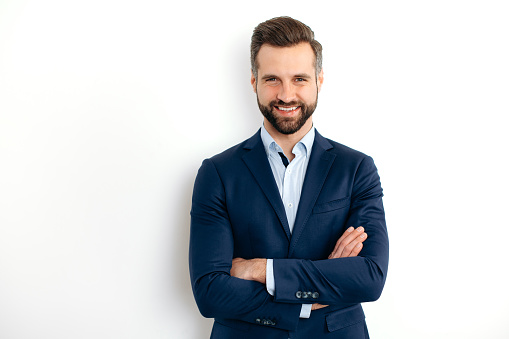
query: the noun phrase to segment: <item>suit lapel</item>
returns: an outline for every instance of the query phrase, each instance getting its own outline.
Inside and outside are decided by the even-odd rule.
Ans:
[[[300,201],[291,239],[289,255],[291,255],[306,225],[330,169],[336,155],[326,151],[333,146],[316,131],[315,138],[302,189]]]
[[[246,141],[244,148],[250,150],[242,158],[272,206],[281,223],[289,242],[291,236],[285,210],[269,163],[267,157],[267,155],[260,137],[260,132],[257,132],[255,135]]]

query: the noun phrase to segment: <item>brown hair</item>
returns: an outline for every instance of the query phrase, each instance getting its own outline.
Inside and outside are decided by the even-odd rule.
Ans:
[[[320,43],[314,39],[314,33],[308,26],[301,22],[290,17],[283,16],[271,19],[259,24],[254,30],[251,41],[251,68],[254,76],[257,78],[258,64],[256,59],[260,49],[263,44],[267,44],[279,47],[288,47],[296,45],[302,42],[308,42],[311,46],[315,55],[315,59],[316,75],[322,70],[322,47]]]

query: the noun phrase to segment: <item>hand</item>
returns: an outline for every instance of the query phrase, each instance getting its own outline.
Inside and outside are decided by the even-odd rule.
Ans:
[[[318,303],[314,303],[313,305],[312,303],[312,307],[311,309],[312,311],[327,307],[329,306],[327,305],[323,305]]]
[[[353,257],[358,255],[362,249],[363,245],[362,243],[367,239],[367,235],[364,231],[364,228],[361,226],[354,231],[354,227],[349,227],[345,232],[338,240],[333,251],[329,256],[328,259],[332,259],[346,257]],[[312,311],[329,306],[316,303],[312,305]]]
[[[358,255],[362,249],[363,245],[362,243],[367,239],[367,235],[364,231],[364,228],[361,226],[354,230],[354,227],[349,227],[345,232],[338,240],[333,251],[329,256],[328,259],[331,259],[347,257],[353,257]]]
[[[242,279],[247,280],[251,280],[266,284],[266,267],[267,259],[252,259],[248,260],[241,258],[235,258],[232,262],[232,267],[230,271],[230,275]]]

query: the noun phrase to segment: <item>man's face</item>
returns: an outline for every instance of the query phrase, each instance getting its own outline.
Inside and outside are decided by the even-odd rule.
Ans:
[[[252,74],[251,81],[254,90],[257,94],[258,105],[263,115],[278,132],[284,134],[292,134],[298,131],[305,125],[311,126],[311,117],[317,105],[317,97],[323,81],[323,71],[316,78],[315,55],[309,43],[304,42],[291,47],[276,47],[266,44],[262,45],[257,56],[258,68],[258,75],[257,80]]]

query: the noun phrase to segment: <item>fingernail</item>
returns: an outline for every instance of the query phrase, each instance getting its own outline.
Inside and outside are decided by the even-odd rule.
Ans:
[[[359,248],[363,245],[360,243],[355,246],[358,248]]]
[[[357,228],[357,231],[360,233],[364,231],[364,228],[361,226]]]
[[[349,227],[347,230],[347,232],[351,232],[355,229],[353,227]]]
[[[359,236],[362,238],[366,238],[367,235],[365,233]]]

